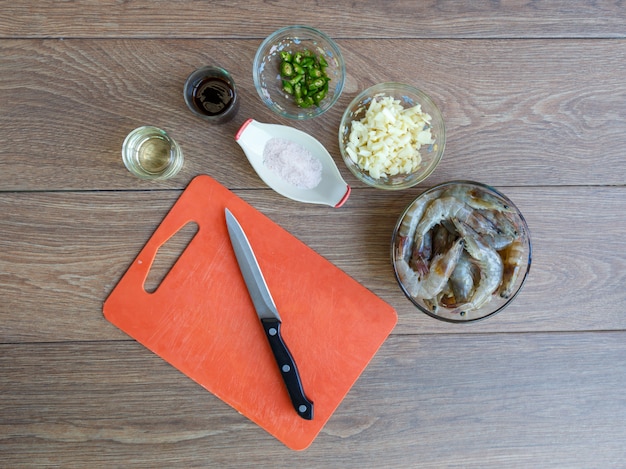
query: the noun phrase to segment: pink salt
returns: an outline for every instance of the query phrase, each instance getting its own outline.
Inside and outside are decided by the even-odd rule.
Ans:
[[[278,138],[272,138],[267,143],[264,149],[263,156],[263,164],[285,181],[301,189],[310,189],[314,188],[321,182],[322,168],[322,163],[300,144],[286,139]]]

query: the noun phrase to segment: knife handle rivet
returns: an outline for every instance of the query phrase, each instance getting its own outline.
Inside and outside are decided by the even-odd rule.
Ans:
[[[290,371],[291,369],[289,365],[287,364],[286,364],[282,366],[282,371],[286,373]]]
[[[268,332],[271,336],[275,336],[277,333],[277,329],[275,328],[269,328]]]
[[[300,405],[298,409],[299,411],[299,412],[303,413],[307,411],[307,409],[308,409],[306,405]]]

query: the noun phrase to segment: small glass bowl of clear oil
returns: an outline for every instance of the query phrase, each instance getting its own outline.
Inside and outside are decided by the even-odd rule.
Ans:
[[[184,162],[183,152],[180,147],[164,130],[151,126],[142,126],[129,133],[123,143],[122,150],[122,156],[124,164],[131,173],[142,179],[159,180],[167,179],[176,175],[182,167]]]

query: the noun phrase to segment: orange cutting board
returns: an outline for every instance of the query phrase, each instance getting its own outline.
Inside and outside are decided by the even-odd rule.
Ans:
[[[190,183],[104,303],[103,312],[108,320],[291,448],[300,451],[310,445],[389,334],[397,322],[397,315],[392,307],[254,208],[208,176],[200,175]],[[281,316],[283,337],[296,362],[307,397],[314,402],[314,417],[311,421],[300,418],[294,409],[241,275],[227,232],[224,210],[227,206],[246,232]],[[159,248],[190,221],[198,224],[198,231],[155,291],[148,294],[143,285]]]

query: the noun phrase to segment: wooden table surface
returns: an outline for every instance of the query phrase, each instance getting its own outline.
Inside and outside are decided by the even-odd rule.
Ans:
[[[392,2],[184,1],[0,1],[0,467],[375,467],[568,467],[593,468],[626,467],[626,10],[620,2],[555,0],[551,2]],[[105,320],[101,305],[193,176],[210,175],[394,307],[399,315],[396,327],[309,449],[294,452]],[[514,304],[493,318],[467,326],[444,323],[417,312],[399,290],[389,262],[390,234],[399,214],[414,197],[437,183],[464,178],[495,186],[509,196],[524,213],[532,233],[533,263],[528,280]],[[336,135],[342,112],[359,91],[381,81],[402,81],[426,90],[442,110],[449,134],[444,159],[429,179],[410,190],[388,192],[366,187],[354,178],[340,160]],[[349,77],[338,103],[324,116],[308,121],[286,121],[266,110],[254,90],[251,65],[258,44],[277,28],[300,22],[319,28],[336,40],[344,55]],[[306,130],[326,146],[354,191],[341,209],[295,203],[265,187],[232,138],[248,117]],[[121,162],[120,145],[129,130],[148,123],[167,129],[180,143],[187,158],[182,172],[167,182],[145,182],[132,177]],[[181,90],[187,74],[205,64],[219,64],[231,72],[240,89],[241,107],[233,122],[214,127],[193,116],[185,106]]]

